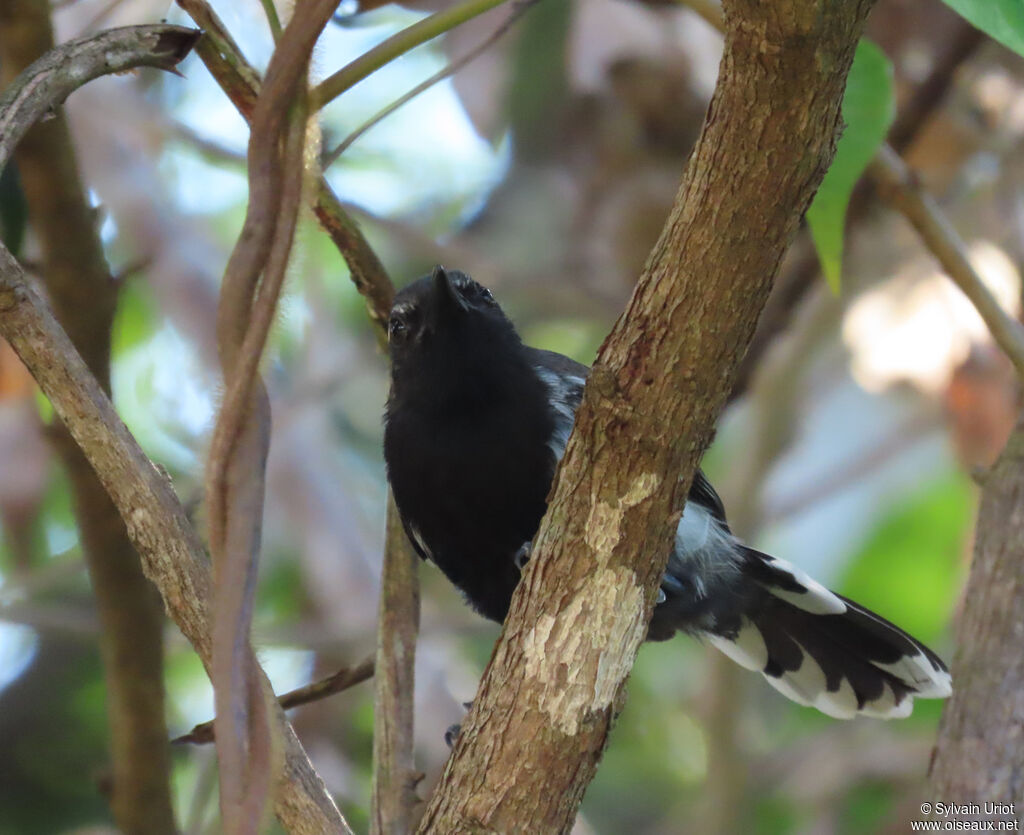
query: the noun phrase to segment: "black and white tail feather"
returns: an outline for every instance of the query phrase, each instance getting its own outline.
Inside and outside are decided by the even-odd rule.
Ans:
[[[589,369],[560,354],[526,347],[488,292],[463,273],[439,269],[399,293],[391,315],[392,385],[385,435],[385,456],[403,522],[420,555],[437,563],[483,615],[502,620],[543,512],[543,500],[570,434]],[[730,531],[720,498],[702,472],[697,472],[680,521],[648,633],[649,640],[665,640],[682,631],[705,639],[742,666],[762,673],[771,685],[788,698],[838,718],[908,716],[915,697],[942,698],[951,694],[950,674],[937,655],[890,622],[822,586],[793,565],[745,546]],[[407,427],[419,429],[429,424],[428,446],[439,449],[476,447],[474,455],[438,458]],[[532,511],[514,520],[498,512],[509,492]],[[467,408],[475,410],[470,439],[463,419]],[[535,457],[530,451],[544,444],[550,456]],[[464,511],[475,504],[481,510],[475,516]]]
[[[761,672],[772,686],[792,700],[817,709],[836,718],[847,719],[859,714],[880,718],[901,718],[910,714],[914,697],[943,698],[951,694],[951,678],[941,660],[929,649],[886,620],[842,596],[829,591],[789,564],[739,545],[745,560],[742,575],[757,585],[744,612],[705,635],[710,642],[743,667]]]
[[[951,678],[940,657],[892,623],[825,587],[791,564],[745,546],[729,530],[721,500],[702,472],[698,472],[682,516],[659,596],[659,607],[668,617],[656,609],[650,637],[662,641],[678,631],[689,632],[708,641],[741,666],[763,674],[770,685],[791,700],[837,718],[848,719],[860,714],[880,718],[901,718],[911,714],[914,697],[943,698],[951,695]],[[563,454],[589,369],[553,352],[530,350],[539,376],[549,388],[556,429],[550,445],[557,459]]]

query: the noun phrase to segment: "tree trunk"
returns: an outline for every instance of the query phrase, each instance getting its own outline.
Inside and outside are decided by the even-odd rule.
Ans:
[[[624,684],[645,631],[681,505],[784,253],[834,153],[845,80],[871,0],[733,0],[725,4],[727,35],[719,78],[702,133],[671,214],[627,308],[598,355],[533,553],[471,712],[422,823],[421,833],[567,833],[606,744],[612,721],[624,702]]]
[[[953,669],[953,696],[945,711],[934,757],[926,801],[933,803],[979,804],[983,815],[986,802],[1016,805],[1013,811],[986,816],[994,820],[1016,820],[1024,825],[1024,412],[999,459],[986,478],[977,522],[975,546]]]

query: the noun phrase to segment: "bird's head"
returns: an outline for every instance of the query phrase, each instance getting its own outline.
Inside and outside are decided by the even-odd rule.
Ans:
[[[436,266],[429,275],[418,279],[396,294],[388,322],[388,338],[393,374],[396,380],[408,374],[423,375],[433,368],[446,367],[453,373],[461,373],[481,362],[494,361],[507,351],[517,352],[521,344],[513,326],[487,289],[462,272]]]

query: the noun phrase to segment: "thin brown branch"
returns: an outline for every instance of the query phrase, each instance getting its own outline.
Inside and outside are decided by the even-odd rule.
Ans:
[[[7,162],[24,133],[50,110],[60,105],[72,92],[94,78],[144,66],[172,70],[192,49],[200,35],[197,30],[161,24],[113,29],[96,35],[70,41],[40,57],[25,70],[23,83],[9,86],[0,97],[0,160]]]
[[[53,117],[26,132],[14,155],[43,264],[40,272],[60,321],[102,386],[109,392],[111,330],[120,286],[110,273],[79,171],[75,150],[64,113],[53,106],[82,82],[69,71],[82,65],[101,66],[89,54],[111,59],[115,68],[145,63],[170,71],[188,53],[199,34],[193,30],[165,26],[115,30],[96,38],[79,39],[56,54],[47,0],[13,0],[0,6],[0,88],[5,88],[28,66],[34,83],[13,87],[0,109],[0,154],[7,155],[21,136],[20,125],[13,124],[21,105],[37,111],[44,106]],[[146,576],[119,514],[86,460],[62,426],[56,426],[48,434],[58,450],[69,477],[76,518],[95,602],[106,695],[111,761],[110,802],[115,821],[123,832],[173,835],[176,830],[170,792],[170,763],[166,740],[163,670],[163,615],[159,598]]]
[[[0,335],[7,339],[46,395],[113,500],[142,561],[147,576],[159,589],[167,610],[199,654],[208,671],[211,665],[210,622],[208,604],[211,581],[205,552],[168,480],[152,465],[114,411],[112,405],[39,294],[30,286],[16,260],[0,245]],[[41,64],[42,80],[31,70],[23,74],[2,96],[3,141],[0,145],[0,168],[6,163],[9,137],[19,136],[77,85],[105,73],[130,68],[130,61],[116,50],[79,50],[72,61],[65,46]],[[347,826],[305,754],[290,725],[284,724],[285,771],[277,787],[275,810],[289,833],[349,832]],[[155,61],[148,52],[138,58],[139,65]],[[38,93],[49,82],[52,99]]]
[[[372,128],[428,89],[459,71],[485,52],[506,34],[520,17],[539,0],[518,0],[513,4],[513,9],[503,22],[487,37],[467,53],[453,60],[443,68],[414,87],[377,113],[353,131],[322,159],[322,168],[328,168],[357,140]]]
[[[260,550],[266,462],[270,430],[269,401],[256,373],[284,279],[302,199],[303,160],[307,114],[306,77],[312,48],[336,7],[336,0],[312,0],[298,5],[271,58],[266,81],[254,108],[249,149],[249,206],[241,234],[226,268],[218,311],[218,347],[227,390],[212,438],[207,468],[207,506],[215,584],[214,597],[216,615],[213,640],[213,671],[222,816],[227,833],[258,832],[275,775],[273,735],[261,682],[252,672],[255,662],[249,641]]]
[[[927,77],[914,89],[913,93],[900,110],[888,133],[887,140],[890,146],[901,154],[908,150],[920,133],[921,129],[942,104],[961,65],[970,58],[987,38],[985,34],[958,15],[950,15],[950,33],[932,60],[932,69]]]
[[[205,136],[190,126],[182,122],[172,121],[168,126],[168,135],[190,145],[208,161],[218,164],[245,167],[247,163],[246,154],[223,143]]]
[[[355,666],[343,668],[329,676],[286,693],[277,698],[282,710],[287,710],[327,698],[342,692],[369,679],[374,676],[375,662],[374,657],[368,657]],[[215,740],[214,720],[195,725],[191,731],[172,740],[170,744],[208,744]]]
[[[1001,455],[986,479],[980,504],[972,564],[964,598],[964,608],[958,630],[958,646],[952,669],[957,685],[943,715],[925,800],[935,802],[955,797],[960,804],[1008,804],[1008,811],[986,818],[1024,821],[1021,800],[1024,794],[1024,655],[1020,651],[1021,622],[1024,609],[1024,412]]]
[[[840,101],[871,0],[835,3],[830,0],[729,0],[724,7],[728,29],[719,78],[702,132],[669,217],[627,307],[603,345],[590,376],[530,559],[515,593],[504,629],[439,785],[420,824],[420,833],[569,832],[584,790],[595,773],[614,718],[624,705],[624,684],[646,630],[682,503],[785,251],[833,155],[841,121]]]
[[[917,231],[925,245],[939,262],[947,274],[972,303],[989,329],[995,341],[1011,360],[1019,377],[1024,380],[1024,327],[1001,307],[970,262],[965,244],[932,197],[926,192],[897,153],[888,146],[883,146],[869,167],[869,173],[875,181],[883,198],[905,217]]]
[[[325,179],[321,177],[313,195],[313,210],[321,226],[329,235],[347,264],[353,283],[366,300],[368,312],[377,330],[378,338],[383,340],[394,292],[394,288],[382,264],[357,225],[344,210]],[[205,32],[195,50],[214,78],[244,118],[250,121],[261,84],[259,75],[245,57],[209,4],[204,0],[177,0],[179,4]]]
[[[415,768],[413,745],[414,711],[414,670],[420,606],[418,576],[418,560],[408,542],[392,496],[389,491],[386,517],[387,521],[378,619],[374,712],[373,778],[371,808],[371,835],[402,835],[411,831],[415,808],[419,801],[415,791],[420,778]]]

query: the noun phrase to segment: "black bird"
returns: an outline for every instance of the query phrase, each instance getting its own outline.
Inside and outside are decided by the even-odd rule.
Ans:
[[[525,346],[490,292],[464,273],[438,267],[397,294],[388,322],[392,384],[386,410],[384,448],[389,478],[407,535],[422,558],[434,561],[483,616],[502,622],[541,520],[557,462],[563,455],[589,369],[562,355]],[[730,531],[720,498],[702,472],[698,472],[688,495],[647,637],[663,641],[679,631],[705,638],[743,667],[762,672],[770,684],[790,699],[841,719],[861,714],[886,718],[908,716],[914,697],[941,698],[950,695],[952,680],[937,654],[883,618],[820,585],[793,565],[744,546]]]

